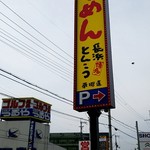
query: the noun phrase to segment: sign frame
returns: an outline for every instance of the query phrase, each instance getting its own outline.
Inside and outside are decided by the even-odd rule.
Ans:
[[[74,37],[75,41],[74,48],[74,106],[74,110],[81,111],[87,111],[90,109],[98,108],[102,109],[115,108],[114,91],[113,79],[112,62],[111,48],[110,35],[109,14],[108,4],[108,0],[94,0],[90,1],[86,0],[82,0],[82,5],[80,0],[80,3],[79,0],[75,0],[75,27],[74,31],[75,31]],[[83,89],[83,84],[80,83],[82,82],[86,83],[88,80],[88,84],[92,83],[91,79],[84,79],[82,76],[84,72],[82,71],[86,68],[88,68],[87,64],[88,62],[84,63],[80,63],[86,55],[82,56],[83,52],[86,54],[92,53],[86,51],[88,47],[91,47],[87,43],[97,42],[95,39],[89,40],[91,38],[89,34],[88,33],[94,28],[89,28],[89,32],[85,30],[84,38],[82,38],[83,34],[81,33],[83,29],[82,29],[84,21],[88,21],[88,17],[90,16],[91,20],[94,18],[96,20],[95,16],[93,14],[97,11],[95,10],[101,9],[96,6],[98,4],[102,4],[103,21],[99,23],[101,24],[102,22],[103,30],[102,28],[103,40],[103,48],[104,50],[102,55],[104,55],[105,59],[104,63],[105,67],[103,75],[103,78],[99,77],[99,81],[101,81],[106,84],[101,88],[100,86],[98,87],[93,88],[93,86],[90,90],[90,87]],[[84,16],[86,12],[83,11],[87,8],[87,7],[94,10],[88,13],[90,14],[90,15]],[[92,71],[90,67],[90,62],[89,65],[89,72],[86,69],[86,73],[89,73]],[[91,56],[86,59],[87,60],[91,60]],[[78,16],[82,14],[83,18],[82,18]],[[96,7],[95,9],[94,7],[94,3],[95,5]],[[98,42],[99,40],[100,39],[102,41],[99,36]],[[85,74],[88,76],[90,74]],[[92,18],[92,15],[95,17]],[[94,31],[95,33],[96,36],[96,31]],[[83,48],[84,43],[85,47]],[[91,23],[91,27],[93,26]],[[97,99],[97,103],[95,99]],[[95,80],[95,78],[92,79]],[[99,72],[101,71],[100,69]],[[102,79],[105,78],[104,80]]]
[[[50,123],[51,119],[51,107],[52,105],[40,100],[33,97],[25,97],[23,98],[6,98],[2,99],[2,108],[0,114],[0,118],[4,120],[27,120],[32,119],[37,121],[40,122]]]

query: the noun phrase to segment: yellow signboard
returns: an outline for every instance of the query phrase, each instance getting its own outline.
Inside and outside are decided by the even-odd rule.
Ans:
[[[111,87],[112,82],[111,59],[110,44],[108,36],[109,32],[108,27],[108,7],[107,0],[76,0],[75,17],[75,74],[74,95],[75,99],[74,104],[74,109],[81,111],[87,108],[104,107],[113,107],[111,101],[111,95],[113,99],[113,95],[114,94],[110,95]]]
[[[77,59],[77,63],[78,67],[77,70],[78,74],[77,75],[78,83],[77,88],[79,91],[83,90],[94,89],[100,87],[105,87],[107,86],[106,71],[106,56],[105,41],[105,37],[104,16],[103,5],[103,1],[101,0],[101,3],[94,1],[90,2],[90,3],[86,0],[81,0],[78,4],[78,25],[77,23],[78,28],[77,43],[80,43],[77,45],[77,49],[82,51],[77,54],[77,58],[81,59]],[[86,85],[83,84],[86,82]],[[88,2],[88,4],[85,3]]]

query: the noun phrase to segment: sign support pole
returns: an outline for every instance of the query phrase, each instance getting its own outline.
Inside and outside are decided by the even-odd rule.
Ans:
[[[90,136],[91,146],[91,150],[99,150],[99,123],[98,119],[101,113],[100,109],[92,109],[88,111],[88,114],[90,118]]]
[[[112,131],[111,118],[111,111],[112,110],[108,109],[108,115],[109,129],[109,138],[110,146],[110,150],[113,150],[112,135]]]

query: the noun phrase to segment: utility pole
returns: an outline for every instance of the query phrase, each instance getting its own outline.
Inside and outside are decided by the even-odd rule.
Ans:
[[[145,120],[143,121],[150,121],[150,119],[147,119]],[[150,118],[150,109],[149,111],[149,118]]]
[[[80,127],[79,125],[80,129],[80,136],[82,141],[83,139],[83,127],[85,126],[81,125],[84,123],[85,124],[87,123],[80,120]]]
[[[112,137],[112,131],[111,118],[111,112],[109,108],[108,111],[108,118],[109,126],[108,124],[109,128],[109,144],[110,150],[113,150]]]
[[[140,150],[140,145],[139,136],[138,123],[136,120],[136,125],[137,137],[138,146],[138,150]]]
[[[117,141],[117,135],[115,135],[115,144],[116,150],[119,148]]]

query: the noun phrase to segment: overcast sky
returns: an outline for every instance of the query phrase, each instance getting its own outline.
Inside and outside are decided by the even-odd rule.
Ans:
[[[68,100],[73,101],[73,69],[74,47],[74,0],[2,0],[0,3],[0,68],[32,83],[48,90]],[[150,106],[149,102],[150,96],[150,89],[149,85],[150,81],[150,59],[149,61],[150,53],[150,42],[149,38],[150,32],[150,22],[149,18],[150,12],[150,0],[112,0],[109,2],[110,12],[111,48],[112,46],[114,81],[115,85],[114,87],[115,91],[116,109],[112,110],[112,115],[114,118],[111,125],[119,130],[117,131],[113,130],[113,135],[119,135],[118,140],[121,150],[134,150],[137,146],[135,127],[135,121],[138,121],[139,125],[139,130],[149,132],[150,125],[149,121],[144,121],[150,118],[149,115]],[[31,96],[42,100],[52,104],[52,109],[86,119],[88,119],[86,112],[80,113],[74,111],[72,106],[51,97],[45,95],[8,79],[4,75],[11,78],[13,77],[1,71],[0,72],[0,93],[4,93],[16,97],[27,97]],[[52,111],[51,126],[51,132],[79,132],[80,119],[69,117]],[[100,132],[108,132],[107,112],[100,116],[99,122],[107,125],[100,125]],[[89,124],[85,124],[83,130],[84,132],[88,132],[89,128]],[[0,95],[1,99],[7,97],[3,95]]]

